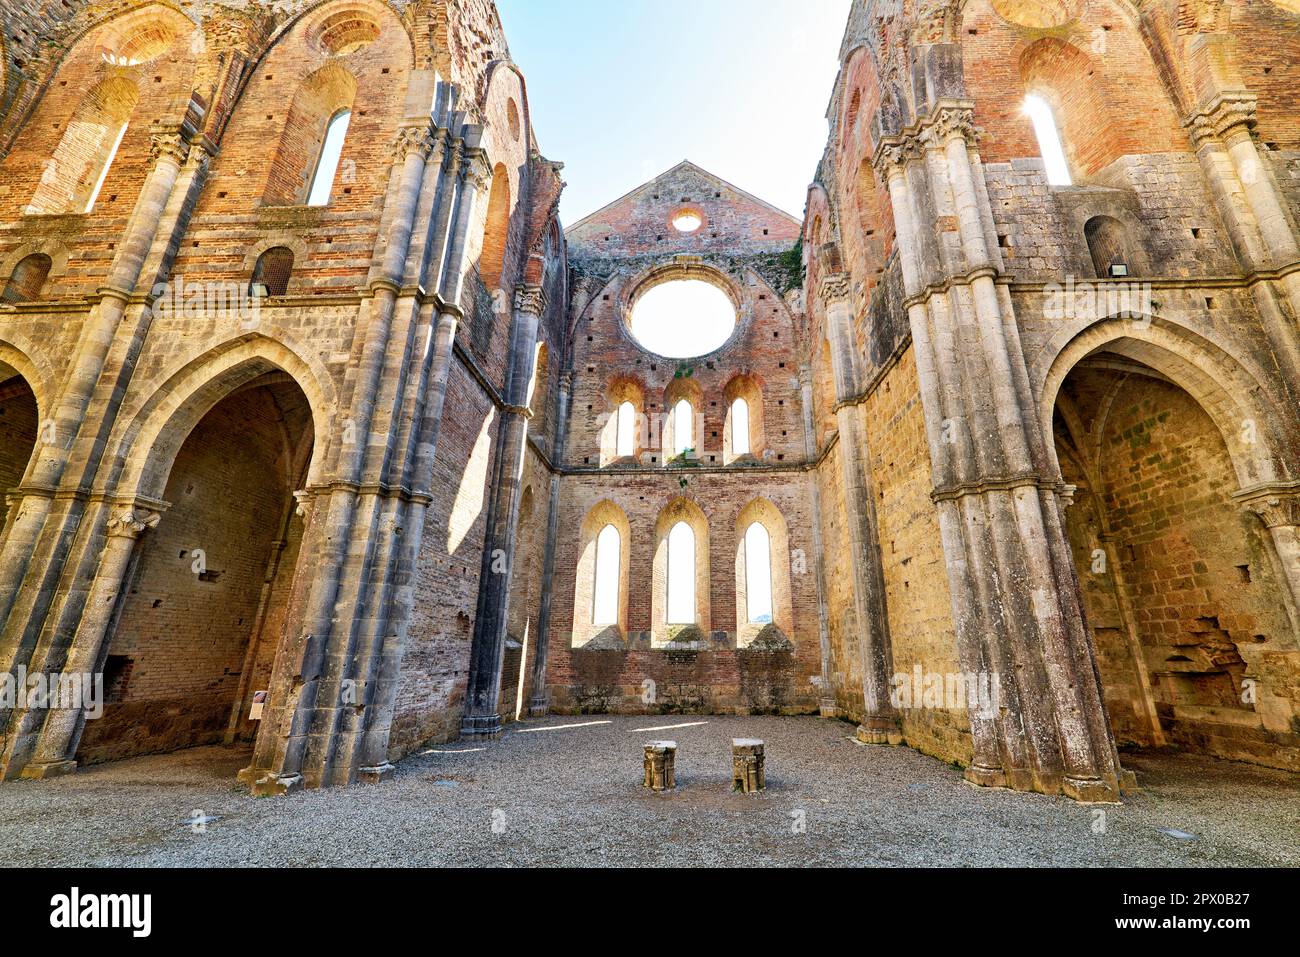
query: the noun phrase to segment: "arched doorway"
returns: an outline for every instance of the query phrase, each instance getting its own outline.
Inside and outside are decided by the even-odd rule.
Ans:
[[[127,588],[115,613],[104,663],[105,703],[102,719],[87,722],[76,757],[83,764],[218,743],[251,743],[258,727],[249,715],[255,692],[267,689],[285,618],[303,529],[292,492],[303,487],[315,436],[308,398],[289,374],[270,370],[233,389],[208,410],[181,443],[168,473],[163,498],[169,505],[160,524],[141,540],[127,573]]]
[[[31,387],[23,376],[0,363],[0,493],[6,494],[21,483],[35,448],[40,429],[39,414],[36,398]]]
[[[1286,689],[1300,673],[1300,651],[1288,608],[1289,591],[1266,529],[1233,498],[1242,482],[1233,451],[1240,453],[1242,435],[1225,436],[1224,421],[1249,427],[1250,418],[1218,415],[1218,420],[1167,370],[1178,363],[1159,363],[1161,351],[1147,346],[1113,350],[1104,345],[1083,357],[1062,379],[1053,410],[1053,437],[1063,479],[1078,488],[1066,516],[1066,532],[1073,551],[1111,723],[1119,745],[1171,745],[1186,751],[1283,767],[1295,765],[1300,740],[1283,712],[1295,706]]]

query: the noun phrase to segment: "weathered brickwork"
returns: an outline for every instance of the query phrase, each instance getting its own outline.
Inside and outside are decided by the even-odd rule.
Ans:
[[[1140,4],[1134,19],[1111,4],[975,0],[903,11],[870,1],[853,5],[830,109],[832,135],[810,195],[804,234],[810,346],[818,438],[837,437],[820,469],[829,578],[825,592],[836,681],[873,707],[859,662],[996,674],[1001,680],[1001,709],[984,716],[950,706],[901,711],[901,737],[914,746],[969,765],[969,780],[1088,797],[1115,793],[1126,781],[1113,742],[1182,747],[1286,768],[1296,766],[1297,554],[1294,541],[1297,428],[1292,398],[1299,263],[1294,135],[1296,12],[1284,4]],[[878,530],[887,613],[862,640],[845,642],[862,607],[843,555],[857,504],[871,502],[866,530]],[[1031,93],[1047,101],[1074,185],[1050,184],[1024,100]],[[912,576],[890,562],[904,528],[904,555],[932,571],[925,597],[910,595]],[[859,433],[873,467],[869,482],[845,460],[845,429]],[[1054,744],[1026,753],[1023,735]],[[877,700],[877,725],[889,727],[889,710]],[[916,476],[909,496],[899,466]],[[867,409],[860,424],[844,405]]]
[[[104,717],[27,701],[0,704],[0,778],[56,776],[90,763],[220,741],[254,750],[239,778],[259,794],[382,779],[412,750],[546,713],[815,713],[851,721],[862,744],[905,745],[965,767],[970,782],[1110,802],[1131,784],[1118,745],[1167,746],[1300,771],[1300,336],[1300,14],[1287,2],[854,2],[827,115],[831,133],[801,222],[687,160],[566,229],[558,219],[562,167],[540,154],[525,86],[490,0],[72,0],[5,7],[0,46],[0,475],[8,504],[0,548],[0,661],[6,671],[104,674]],[[632,332],[641,297],[679,280],[706,282],[735,311],[736,325],[713,352],[682,360],[653,353]],[[1051,182],[1024,102],[1041,96],[1060,135],[1072,185]],[[693,414],[688,448],[671,411],[684,400]],[[335,172],[327,141],[346,124]]]

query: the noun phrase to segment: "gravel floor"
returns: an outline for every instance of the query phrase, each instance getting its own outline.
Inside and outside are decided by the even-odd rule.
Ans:
[[[1091,808],[1062,799],[972,788],[953,767],[905,748],[863,747],[852,742],[850,724],[813,718],[553,718],[516,725],[499,741],[439,745],[402,762],[394,779],[386,784],[301,793],[278,799],[254,799],[233,782],[248,753],[213,747],[119,762],[48,782],[13,782],[0,786],[0,864],[153,866],[306,865],[648,865],[1142,865],[1165,866],[1300,865],[1300,776],[1235,763],[1149,752],[1125,756],[1143,789],[1121,807]],[[767,741],[768,791],[759,795],[730,794],[730,739],[751,735]],[[640,788],[642,743],[658,737],[676,739],[678,791],[657,796]],[[188,823],[196,812],[216,819],[198,833]],[[1164,828],[1186,832],[1195,838],[1168,836]]]

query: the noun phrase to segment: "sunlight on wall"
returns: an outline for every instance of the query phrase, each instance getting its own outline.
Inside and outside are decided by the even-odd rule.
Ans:
[[[486,415],[463,473],[453,504],[448,524],[447,554],[454,554],[462,545],[482,513],[487,487],[487,477],[492,441],[492,428],[495,418],[495,409],[491,409]]]
[[[1024,109],[1032,122],[1046,168],[1048,182],[1053,185],[1071,185],[1071,178],[1053,112],[1047,102],[1037,95],[1028,95],[1025,100]]]

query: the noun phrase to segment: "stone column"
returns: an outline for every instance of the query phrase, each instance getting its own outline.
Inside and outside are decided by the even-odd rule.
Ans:
[[[832,656],[826,600],[826,585],[819,474],[817,470],[810,470],[808,475],[812,516],[810,532],[814,558],[815,583],[817,592],[818,623],[820,654],[820,675],[822,684],[819,705],[820,716],[836,717],[837,708],[831,670]],[[814,397],[811,367],[806,362],[800,368],[800,378],[802,405],[802,420],[805,442],[805,459],[810,464],[816,461],[819,451],[814,419]]]
[[[517,290],[512,328],[511,364],[507,382],[506,404],[500,425],[499,484],[496,490],[494,514],[489,514],[489,532],[480,573],[479,606],[476,618],[464,717],[461,730],[463,734],[495,735],[502,729],[499,708],[501,675],[506,635],[508,603],[516,555],[517,523],[521,495],[528,416],[527,401],[528,387],[534,373],[539,324],[548,302],[541,286],[522,286]]]
[[[1300,535],[1300,481],[1272,484],[1239,492],[1234,496],[1245,511],[1257,517],[1267,531],[1281,576],[1286,585],[1284,601],[1295,634],[1300,634]]]
[[[823,302],[836,388],[836,414],[839,431],[839,458],[852,560],[852,581],[859,648],[863,672],[864,718],[858,730],[859,741],[881,744],[899,744],[902,740],[899,717],[890,699],[890,680],[894,669],[868,447],[855,402],[857,391],[853,318],[848,274],[837,273],[822,277],[819,292]]]
[[[153,162],[116,251],[105,286],[98,291],[98,299],[85,326],[55,408],[48,413],[53,439],[39,444],[21,493],[23,497],[14,525],[0,548],[0,620],[6,621],[0,636],[0,666],[11,670],[17,663],[12,658],[21,642],[15,629],[28,623],[8,621],[46,521],[54,505],[54,492],[61,484],[69,458],[127,306],[189,150],[184,128],[155,123],[151,128]],[[40,608],[28,608],[27,612],[39,618],[44,616]]]
[[[550,637],[550,624],[554,587],[554,568],[560,511],[561,476],[557,470],[550,479],[548,519],[544,556],[535,653],[533,663],[532,684],[533,692],[530,698],[528,713],[530,717],[546,716],[549,704],[549,695],[546,685],[546,677]],[[560,377],[556,408],[555,440],[552,455],[552,466],[558,470],[565,460],[572,374],[566,371]]]
[[[991,715],[970,708],[975,761],[966,776],[974,782],[1066,794],[1084,800],[1110,800],[1119,793],[1119,765],[1104,708],[1073,562],[1060,518],[1060,477],[1042,474],[1046,441],[1032,396],[1021,391],[1028,378],[1009,293],[996,282],[1002,268],[987,240],[993,213],[976,178],[980,173],[970,101],[939,99],[914,126],[880,139],[875,164],[890,187],[932,462],[935,500],[947,563],[959,652],[964,670],[999,676],[1001,700]],[[933,258],[923,261],[916,252],[936,246],[926,231],[953,233],[957,235]],[[919,209],[934,217],[935,223],[922,223]]]
[[[1255,138],[1256,96],[1245,91],[1231,91],[1213,95],[1184,121],[1212,194],[1246,269],[1252,273],[1262,270],[1284,270],[1278,282],[1291,307],[1292,315],[1300,315],[1300,246],[1283,197],[1267,161],[1261,156]],[[1272,282],[1253,283],[1252,290],[1268,338],[1283,367],[1283,387],[1289,389],[1300,377],[1300,341],[1294,325],[1277,306]]]
[[[160,520],[159,513],[128,506],[114,509],[105,531],[106,539],[99,567],[62,673],[76,675],[101,674],[109,640],[108,627],[114,615],[132,554],[141,535],[148,529],[156,527]],[[30,761],[23,766],[22,777],[45,778],[69,773],[76,768],[75,754],[86,718],[84,710],[48,710],[44,711],[44,722],[36,736],[34,752]],[[26,743],[21,736],[14,748],[14,757],[18,758]]]

